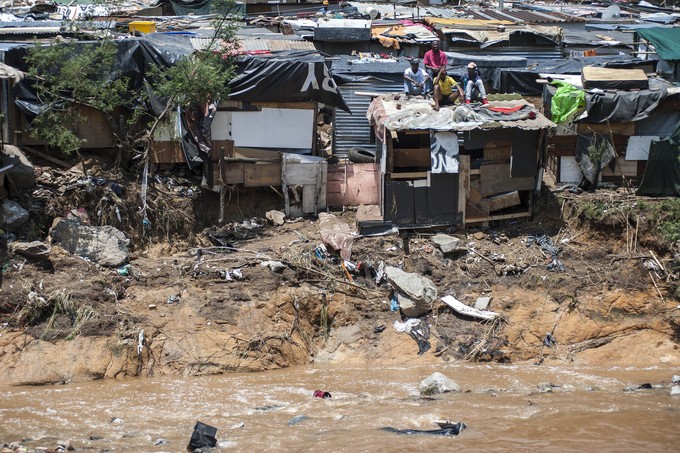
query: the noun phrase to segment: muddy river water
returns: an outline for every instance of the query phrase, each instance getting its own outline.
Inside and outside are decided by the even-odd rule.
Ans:
[[[54,448],[59,440],[69,440],[77,450],[133,452],[184,452],[196,420],[217,427],[218,451],[345,451],[349,452],[488,451],[643,451],[647,452],[680,451],[680,396],[670,396],[671,376],[680,374],[679,368],[590,368],[574,366],[496,365],[451,363],[442,365],[366,366],[316,365],[268,372],[201,377],[157,377],[42,387],[0,387],[0,442],[20,441],[29,448],[42,447]],[[462,391],[423,399],[418,396],[418,382],[437,370],[460,384]],[[395,434],[378,429],[382,427],[435,429],[437,420],[463,421],[468,427],[457,437]],[[314,390],[330,391],[332,399],[312,398]],[[623,389],[651,383],[654,388],[629,391]],[[552,392],[540,392],[539,384],[554,384]]]

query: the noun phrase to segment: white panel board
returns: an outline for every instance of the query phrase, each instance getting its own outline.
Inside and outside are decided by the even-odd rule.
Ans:
[[[235,146],[245,147],[264,148],[311,149],[314,123],[314,109],[293,109],[263,108],[260,112],[231,112],[231,124],[232,138]]]
[[[661,140],[659,136],[631,136],[629,139],[625,159],[628,160],[648,160],[650,145],[652,140],[657,141]]]
[[[574,156],[560,156],[560,169],[559,173],[560,177],[558,183],[578,184],[582,181],[583,175]]]
[[[232,112],[217,111],[215,115],[211,124],[211,136],[212,140],[230,140],[232,139],[230,131],[231,131],[231,116]]]

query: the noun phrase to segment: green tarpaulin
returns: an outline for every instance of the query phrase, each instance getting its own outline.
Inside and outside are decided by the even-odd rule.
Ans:
[[[680,28],[678,27],[669,28],[657,27],[651,28],[642,28],[637,30],[638,36],[651,42],[654,46],[660,59],[668,61],[680,61]]]

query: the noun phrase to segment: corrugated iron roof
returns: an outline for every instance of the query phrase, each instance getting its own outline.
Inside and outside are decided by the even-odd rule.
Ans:
[[[314,44],[308,41],[300,40],[270,39],[262,39],[257,38],[253,39],[248,39],[240,40],[240,45],[237,51],[246,51],[246,52],[262,50],[276,51],[299,50],[315,50]]]
[[[236,52],[278,51],[297,50],[316,50],[313,43],[305,40],[297,39],[287,39],[281,35],[282,39],[243,37],[239,37],[239,46]],[[204,37],[191,37],[190,41],[194,50],[205,50],[212,41],[212,38]],[[293,38],[296,36],[292,35]]]

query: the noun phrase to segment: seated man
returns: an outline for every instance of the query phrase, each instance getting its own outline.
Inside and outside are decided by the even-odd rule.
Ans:
[[[470,62],[467,66],[467,72],[463,77],[461,83],[465,90],[465,100],[466,104],[470,104],[473,99],[477,98],[481,99],[482,104],[488,104],[487,96],[485,90],[483,82],[477,69],[477,65],[473,62]]]
[[[429,75],[425,71],[425,70],[419,67],[419,59],[413,59],[409,68],[406,69],[403,76],[404,78],[404,91],[407,96],[414,95],[428,95],[427,83],[429,79]]]
[[[435,104],[434,108],[435,112],[439,110],[440,105],[453,104],[457,98],[463,99],[463,92],[461,88],[450,75],[448,76],[446,67],[442,67],[434,80],[434,100]]]

